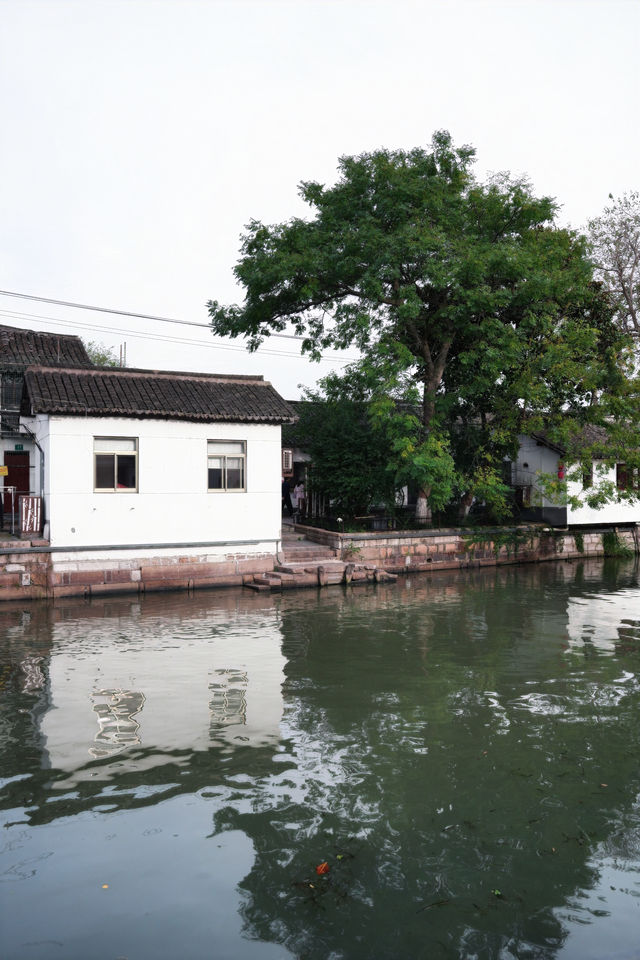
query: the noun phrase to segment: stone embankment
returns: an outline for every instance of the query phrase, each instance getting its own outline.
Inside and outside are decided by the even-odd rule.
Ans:
[[[147,592],[237,586],[268,590],[323,586],[334,583],[365,584],[391,579],[391,575],[554,560],[572,561],[605,555],[607,537],[636,554],[640,553],[638,524],[624,527],[575,531],[526,527],[484,531],[454,530],[399,531],[368,533],[339,533],[302,526],[285,529],[279,553],[220,556],[191,552],[147,550],[142,557],[131,551],[119,550],[71,554],[53,549],[44,541],[0,540],[0,601],[62,598],[70,596],[95,597],[119,593],[140,594]]]
[[[50,596],[48,585],[50,558],[48,553],[38,552],[32,548],[44,545],[45,541],[12,541],[0,540],[0,546],[8,545],[0,554],[0,601],[40,599]],[[14,548],[10,544],[15,545],[15,552],[8,552]]]
[[[531,526],[494,529],[413,530],[366,533],[340,533],[296,524],[295,532],[332,550],[337,557],[355,559],[360,563],[377,565],[390,573],[402,574],[423,571],[459,569],[515,563],[539,562],[550,560],[574,560],[605,555],[605,537],[613,533],[624,548],[636,554],[640,553],[639,538],[639,524],[615,528],[593,528],[573,531]]]

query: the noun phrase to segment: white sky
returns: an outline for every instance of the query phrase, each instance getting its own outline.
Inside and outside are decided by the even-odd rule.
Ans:
[[[537,193],[553,195],[563,205],[562,222],[579,228],[604,208],[608,195],[639,188],[640,1],[636,0],[379,0],[0,0],[0,289],[207,324],[206,301],[235,302],[243,297],[232,276],[243,226],[252,218],[272,223],[305,213],[296,191],[299,180],[335,181],[337,156],[377,149],[427,145],[435,128],[450,129],[456,143],[477,147],[479,175],[499,169],[529,176]],[[207,329],[117,317],[1,296],[0,323],[73,333],[117,347],[126,340],[128,365],[215,372],[263,373],[285,397],[296,398],[300,382],[310,386],[333,366],[299,359],[294,341],[272,339],[255,355],[246,354],[241,341],[215,341]],[[189,339],[188,345],[152,337]]]

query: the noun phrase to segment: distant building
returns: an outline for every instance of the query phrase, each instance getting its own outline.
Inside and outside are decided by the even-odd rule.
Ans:
[[[598,509],[585,505],[579,507],[558,503],[546,496],[540,479],[541,475],[552,476],[565,479],[572,464],[570,454],[552,442],[543,434],[521,435],[518,454],[515,461],[507,466],[507,476],[515,490],[520,519],[543,522],[558,527],[602,524],[619,525],[640,523],[640,498],[633,501],[626,499],[610,501]],[[609,467],[605,465],[604,457],[607,443],[606,429],[588,425],[586,439],[591,445],[600,446],[603,458],[593,459],[581,482],[567,481],[568,495],[582,497],[591,489],[604,482],[609,482],[622,493],[630,489],[640,494],[638,474],[621,462]]]
[[[6,468],[0,478],[0,495],[4,509],[5,524],[9,524],[12,502],[17,512],[18,496],[34,491],[37,485],[34,473],[36,448],[34,442],[19,426],[19,413],[25,369],[32,364],[45,364],[51,367],[70,367],[87,368],[93,366],[80,338],[73,335],[38,332],[16,327],[0,325],[0,467]],[[9,488],[14,488],[14,496],[9,492]]]

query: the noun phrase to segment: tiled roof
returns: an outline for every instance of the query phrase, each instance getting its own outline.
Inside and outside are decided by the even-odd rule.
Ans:
[[[106,417],[146,418],[214,422],[246,422],[283,424],[295,420],[297,414],[263,377],[245,377],[117,368],[66,369],[32,366],[26,370],[21,413],[26,415],[40,413]]]
[[[605,427],[594,424],[584,424],[576,430],[570,438],[568,444],[561,444],[551,441],[544,431],[532,432],[531,436],[560,454],[575,455],[579,456],[581,451],[588,447],[595,456],[599,451],[604,456],[611,443],[609,435]]]
[[[49,366],[86,368],[93,366],[81,340],[78,336],[34,331],[8,326],[0,325],[0,370],[20,372],[30,364],[45,364]]]

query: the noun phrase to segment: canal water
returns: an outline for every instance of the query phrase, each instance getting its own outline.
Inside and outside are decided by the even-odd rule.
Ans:
[[[6,960],[304,960],[414,960],[418,958],[640,958],[640,590],[637,564],[590,561],[423,575],[385,585],[270,595],[231,591],[0,607],[0,722],[1,760],[0,955]]]

